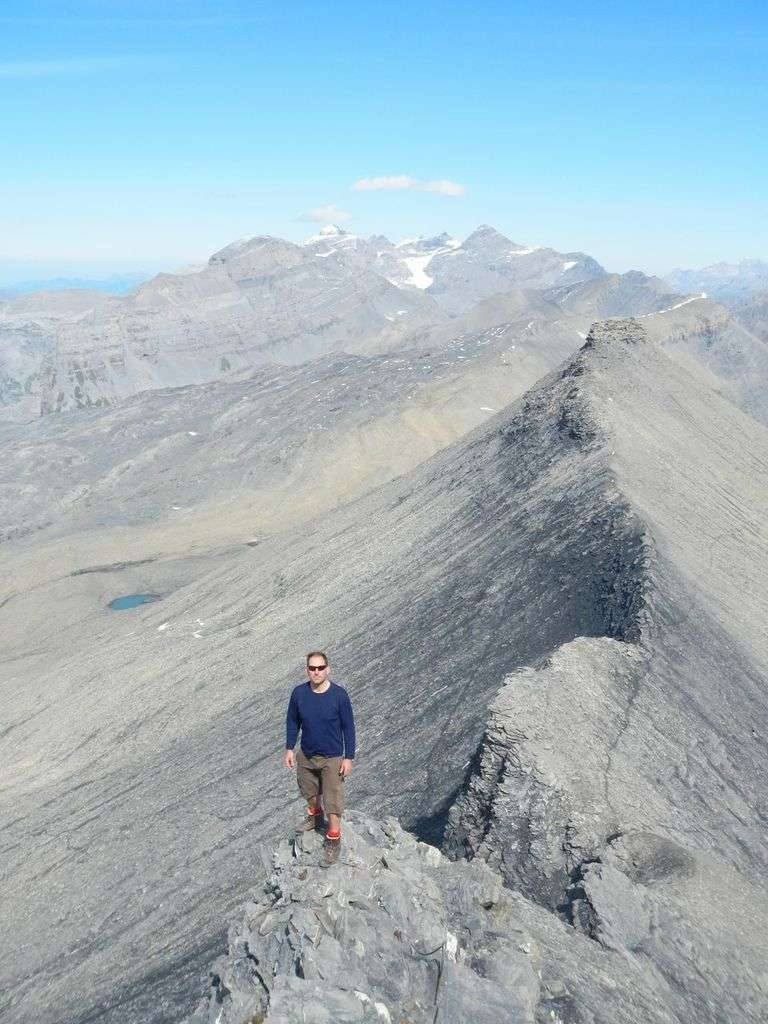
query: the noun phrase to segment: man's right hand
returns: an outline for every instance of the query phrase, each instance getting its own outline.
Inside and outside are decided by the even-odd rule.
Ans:
[[[284,760],[284,766],[290,769],[296,768],[296,763],[294,751],[289,749],[285,751]]]

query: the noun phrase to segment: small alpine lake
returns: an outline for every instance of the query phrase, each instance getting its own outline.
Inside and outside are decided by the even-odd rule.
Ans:
[[[152,603],[161,599],[161,595],[152,593],[139,593],[118,597],[109,602],[108,607],[113,610],[124,610],[137,607],[144,604]]]

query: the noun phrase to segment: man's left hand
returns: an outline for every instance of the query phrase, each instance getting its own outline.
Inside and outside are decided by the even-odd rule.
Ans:
[[[351,774],[353,767],[353,760],[344,758],[342,761],[339,774],[340,774],[342,778],[345,778]]]

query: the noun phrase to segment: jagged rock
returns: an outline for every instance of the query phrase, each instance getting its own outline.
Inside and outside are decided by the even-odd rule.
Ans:
[[[243,922],[229,930],[229,955],[213,967],[211,992],[187,1024],[247,1024],[262,1017],[269,1024],[362,1024],[368,1022],[440,1024],[533,1023],[540,990],[535,942],[517,926],[511,901],[502,893],[499,881],[483,864],[450,864],[438,851],[403,831],[392,818],[379,823],[353,813],[346,821],[341,861],[329,870],[322,866],[321,845],[315,833],[304,836],[302,843],[285,841],[275,852],[273,873],[247,908]]]
[[[768,980],[762,968],[762,936],[722,930],[716,941],[705,906],[697,915],[702,930],[686,934],[680,923],[699,888],[713,881],[703,860],[659,837],[635,832],[615,839],[602,862],[586,866],[571,905],[572,927],[538,905],[502,887],[500,877],[480,860],[452,862],[399,827],[395,820],[375,821],[353,811],[346,823],[343,856],[331,870],[321,867],[321,840],[311,833],[301,845],[285,839],[274,850],[271,872],[246,906],[243,918],[229,929],[229,951],[212,965],[208,992],[186,1024],[293,1024],[300,1020],[312,1024],[499,1024],[559,1022],[605,1024],[674,1024],[695,1011],[697,1020],[761,1021]],[[737,896],[746,927],[764,912],[765,894],[748,889]]]
[[[538,669],[526,668],[510,677],[490,708],[490,723],[464,791],[450,811],[444,846],[454,856],[481,857],[501,871],[509,884],[555,910],[563,903],[573,872],[582,861],[602,846],[603,840],[620,826],[611,806],[604,779],[607,764],[603,738],[617,736],[622,724],[621,712],[632,699],[643,670],[643,654],[636,647],[607,637],[596,639],[582,637],[562,647]],[[549,713],[541,716],[542,703]]]

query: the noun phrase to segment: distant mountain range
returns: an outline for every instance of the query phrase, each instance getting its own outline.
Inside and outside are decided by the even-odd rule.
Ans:
[[[757,259],[746,259],[736,263],[721,262],[697,270],[687,269],[677,269],[666,275],[666,279],[674,290],[685,292],[704,291],[713,298],[729,304],[749,302],[755,294],[768,291],[768,262]]]
[[[676,299],[661,281],[641,274],[610,275],[588,255],[517,244],[489,226],[481,226],[462,242],[445,235],[393,243],[381,235],[363,239],[330,225],[301,245],[263,235],[236,241],[213,255],[205,266],[176,274],[160,274],[123,298],[90,291],[41,292],[0,302],[0,399],[5,419],[113,403],[142,390],[200,383],[242,373],[265,363],[294,364],[335,352],[366,353],[441,345],[467,332],[512,320],[561,320],[565,311],[584,319],[576,328],[582,334],[593,316],[652,312],[673,305]]]
[[[359,237],[331,224],[300,245],[267,235],[244,238],[213,254],[205,265],[155,277],[122,297],[91,289],[35,292],[0,301],[0,420],[25,420],[40,414],[113,404],[139,392],[240,377],[265,364],[292,365],[334,354],[367,354],[439,348],[463,336],[507,324],[537,335],[543,365],[554,365],[568,350],[563,339],[583,337],[593,320],[609,317],[648,316],[671,310],[681,326],[663,342],[692,351],[725,380],[726,391],[752,413],[768,419],[768,398],[762,397],[762,370],[768,366],[768,302],[757,294],[731,305],[730,312],[712,298],[724,290],[757,288],[768,265],[748,260],[734,267],[723,264],[700,271],[677,271],[667,281],[635,271],[612,275],[587,254],[519,244],[484,224],[462,241],[445,234],[394,243],[384,236]]]

